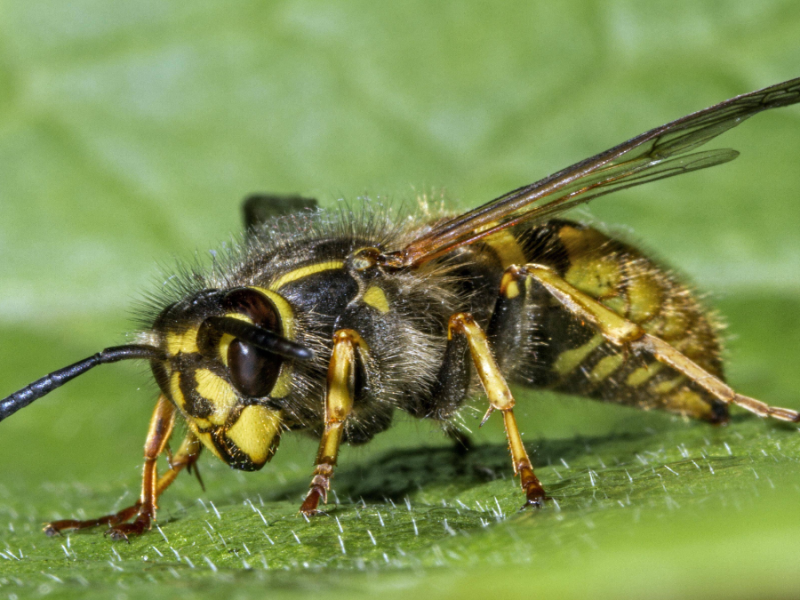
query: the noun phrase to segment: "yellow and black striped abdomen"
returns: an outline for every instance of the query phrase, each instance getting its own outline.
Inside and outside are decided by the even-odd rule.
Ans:
[[[566,221],[552,221],[526,232],[517,232],[528,261],[552,267],[570,284],[650,333],[663,339],[712,374],[722,377],[719,340],[713,319],[688,288],[667,271],[634,248],[587,226]],[[701,419],[720,421],[727,417],[726,407],[679,373],[648,356],[633,354],[606,341],[598,331],[575,318],[545,291],[534,284],[529,291],[529,328],[533,338],[533,358],[517,368],[518,378],[531,385],[646,408],[659,408]]]

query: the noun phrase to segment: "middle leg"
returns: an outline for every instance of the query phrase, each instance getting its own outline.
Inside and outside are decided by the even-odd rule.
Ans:
[[[502,411],[505,429],[513,462],[514,473],[519,475],[522,488],[526,495],[526,506],[542,507],[545,497],[545,492],[534,472],[533,467],[523,444],[513,409],[515,401],[492,353],[486,335],[469,313],[457,313],[450,318],[448,328],[448,339],[452,340],[456,336],[463,336],[468,343],[471,356],[483,387],[489,400],[490,406],[483,420],[484,423],[495,410]]]
[[[330,482],[344,431],[345,422],[352,412],[355,392],[356,363],[359,346],[364,343],[360,335],[353,330],[343,329],[334,333],[334,346],[328,370],[325,412],[325,426],[321,439],[316,461],[316,466],[308,494],[301,506],[300,512],[306,515],[321,514],[317,507],[321,499],[326,504]]]

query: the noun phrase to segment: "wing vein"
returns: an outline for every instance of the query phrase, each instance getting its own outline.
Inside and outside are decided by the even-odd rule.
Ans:
[[[653,129],[531,184],[518,188],[464,214],[440,224],[402,249],[384,255],[385,264],[400,267],[415,267],[508,227],[534,219],[544,219],[608,193],[728,162],[738,156],[738,152],[728,149],[691,152],[761,111],[800,103],[800,77],[770,87],[738,96]]]

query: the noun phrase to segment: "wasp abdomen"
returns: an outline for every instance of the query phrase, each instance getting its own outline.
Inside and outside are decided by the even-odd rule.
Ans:
[[[719,341],[715,321],[688,287],[677,280],[675,276],[631,246],[584,225],[558,219],[516,234],[528,262],[550,267],[568,283],[650,334],[660,337],[711,374],[722,377]],[[595,328],[577,318],[532,279],[525,281],[526,307],[522,325],[530,348],[511,370],[512,377],[529,385],[646,408],[659,408],[713,422],[727,419],[727,408],[696,384],[653,357],[630,351],[609,341]]]

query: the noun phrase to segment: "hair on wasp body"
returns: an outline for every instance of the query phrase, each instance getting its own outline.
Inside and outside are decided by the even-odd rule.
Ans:
[[[396,222],[375,211],[332,214],[316,210],[316,201],[296,196],[255,195],[245,200],[245,240],[206,270],[192,270],[176,278],[151,300],[137,344],[112,347],[50,374],[0,401],[0,420],[100,364],[136,359],[148,361],[160,391],[147,435],[141,496],[134,505],[97,519],[56,521],[45,527],[48,533],[106,525],[116,539],[144,533],[155,522],[157,500],[183,468],[191,469],[204,449],[235,469],[260,470],[276,452],[282,435],[299,430],[320,440],[308,494],[299,509],[306,515],[316,514],[327,496],[341,443],[363,444],[390,426],[396,410],[440,423],[452,437],[464,440],[457,421],[467,399],[482,389],[488,401],[484,421],[499,411],[505,427],[514,473],[519,476],[526,506],[541,506],[547,497],[529,459],[514,414],[515,401],[507,382],[645,408],[657,408],[713,423],[726,422],[731,404],[760,415],[797,423],[800,414],[739,394],[725,383],[717,329],[690,288],[635,247],[561,215],[566,209],[614,191],[728,162],[738,156],[734,150],[698,150],[704,143],[761,111],[800,102],[800,78],[731,99],[664,125],[458,216],[436,215]],[[156,466],[180,418],[188,428],[166,471],[160,474]]]

